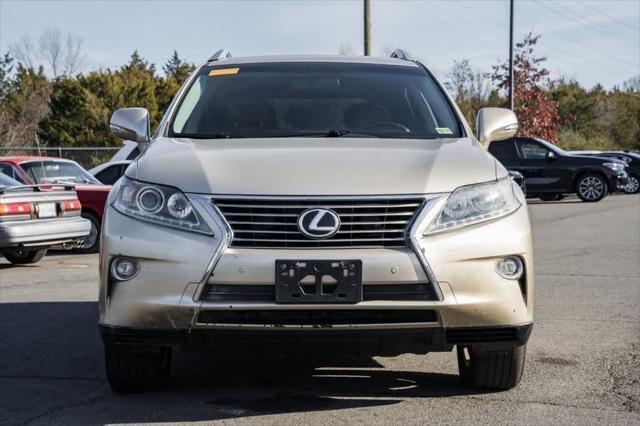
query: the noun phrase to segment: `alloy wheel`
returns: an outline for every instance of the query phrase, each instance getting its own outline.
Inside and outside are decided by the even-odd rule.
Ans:
[[[640,187],[640,182],[638,178],[634,176],[629,176],[628,182],[624,189],[625,192],[630,194],[638,192],[638,191]]]
[[[587,176],[580,181],[579,188],[579,192],[585,199],[590,200],[595,200],[601,197],[604,191],[604,182],[599,178],[595,176]]]
[[[91,223],[91,227],[89,235],[88,235],[83,239],[83,243],[82,247],[88,248],[94,246],[96,242],[98,234],[98,230],[92,220]]]

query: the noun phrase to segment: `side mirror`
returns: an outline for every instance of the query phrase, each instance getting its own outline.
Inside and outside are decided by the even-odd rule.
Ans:
[[[137,142],[139,148],[142,153],[150,141],[150,123],[148,111],[144,108],[123,108],[114,112],[110,121],[110,128],[113,134],[117,137],[125,140],[129,140]]]
[[[552,151],[547,151],[546,155],[545,156],[547,160],[547,161],[551,162],[551,161],[555,160],[556,156],[554,152]]]
[[[488,107],[480,109],[477,116],[477,136],[479,141],[486,147],[490,142],[504,140],[513,137],[517,131],[518,127],[518,122],[515,114],[510,109]]]

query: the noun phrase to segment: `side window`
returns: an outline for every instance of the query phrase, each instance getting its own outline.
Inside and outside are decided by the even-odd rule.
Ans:
[[[121,165],[112,165],[97,173],[95,176],[99,181],[106,185],[111,185],[117,181],[120,176],[119,172],[121,169]]]
[[[24,184],[25,182],[23,178],[22,178],[11,164],[4,163],[0,163],[0,173],[2,173]]]
[[[528,160],[545,160],[548,150],[540,144],[534,141],[524,140],[517,141],[518,148],[521,158]]]
[[[517,160],[518,157],[512,140],[508,140],[504,141],[498,141],[492,142],[489,146],[489,152],[501,162],[508,160]]]

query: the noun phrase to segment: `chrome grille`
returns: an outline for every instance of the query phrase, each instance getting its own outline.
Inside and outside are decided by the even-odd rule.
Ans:
[[[257,197],[245,198],[220,196],[212,198],[212,202],[222,213],[234,233],[231,247],[278,248],[362,247],[407,247],[406,233],[413,219],[424,202],[424,198],[413,196],[362,198],[339,198]],[[341,226],[336,234],[326,239],[310,239],[300,232],[297,225],[298,216],[306,210],[314,207],[328,208],[336,212],[340,218]]]

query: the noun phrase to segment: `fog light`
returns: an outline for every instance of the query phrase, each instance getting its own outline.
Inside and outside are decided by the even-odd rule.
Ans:
[[[511,256],[503,258],[496,263],[496,270],[499,275],[507,279],[517,280],[522,276],[524,268],[522,261],[519,257],[515,256]]]
[[[117,280],[121,281],[125,281],[129,280],[133,278],[138,274],[139,270],[139,265],[135,260],[128,258],[121,257],[117,257],[112,261],[111,268],[111,273],[113,277]]]

